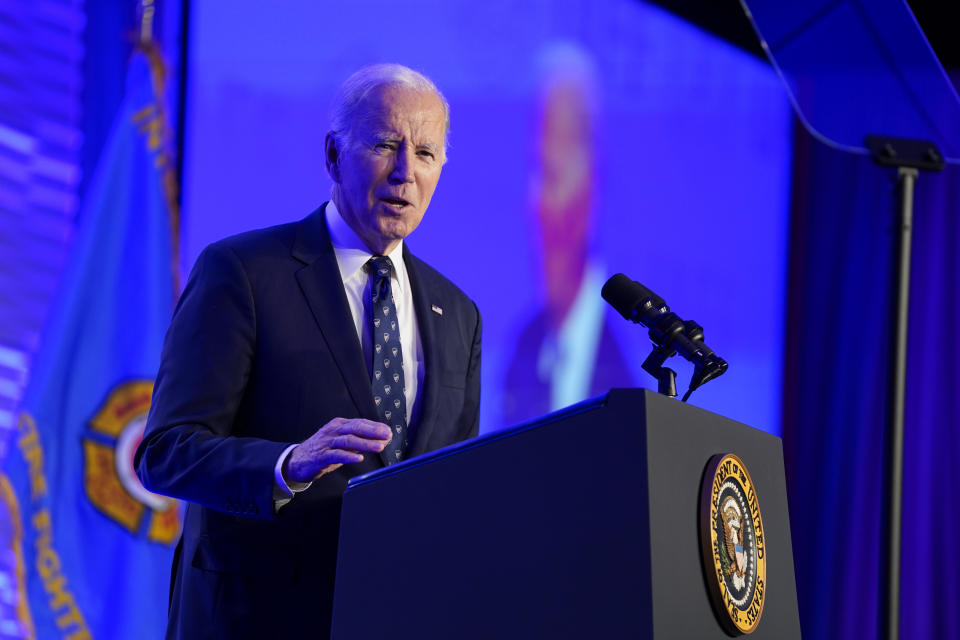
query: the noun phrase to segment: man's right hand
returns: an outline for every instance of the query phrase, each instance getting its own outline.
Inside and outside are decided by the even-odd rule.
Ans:
[[[387,425],[364,419],[334,418],[306,440],[295,447],[285,461],[281,472],[286,482],[309,483],[343,465],[361,462],[364,458],[363,453],[380,453],[389,442],[392,436],[392,431]]]

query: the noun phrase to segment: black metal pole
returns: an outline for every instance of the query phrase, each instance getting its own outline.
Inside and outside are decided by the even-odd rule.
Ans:
[[[176,167],[177,184],[182,187],[178,190],[178,205],[182,208],[182,193],[185,141],[187,98],[187,85],[189,67],[190,23],[191,4],[189,0],[180,0],[179,48],[177,76],[176,135],[176,152],[177,156]]]
[[[945,165],[944,157],[934,143],[928,141],[869,135],[863,141],[877,165],[897,168],[893,233],[893,258],[891,284],[890,350],[888,361],[886,424],[886,518],[884,556],[884,587],[880,624],[884,640],[899,639],[904,440],[910,271],[914,192],[919,170],[940,171]]]
[[[904,427],[910,268],[914,188],[918,173],[917,169],[901,167],[898,171],[896,189],[897,204],[894,229],[894,257],[892,287],[892,334],[888,388],[889,397],[887,417],[887,478],[888,482],[887,503],[886,579],[884,639],[896,640],[899,636],[900,585],[904,440]]]

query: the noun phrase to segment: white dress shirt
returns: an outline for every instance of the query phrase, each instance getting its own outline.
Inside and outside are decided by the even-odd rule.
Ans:
[[[369,304],[372,282],[365,265],[374,254],[369,249],[343,219],[332,200],[326,206],[326,218],[348,302],[366,362],[372,364],[372,332],[369,320]],[[423,378],[423,355],[410,282],[402,254],[403,244],[402,240],[388,255],[394,267],[391,277],[391,288],[394,298],[399,326],[403,362],[402,366],[405,384],[406,418],[408,426],[413,416]]]
[[[595,294],[601,288],[604,281],[604,270],[596,264],[588,263],[579,291],[557,334],[544,341],[539,354],[538,373],[540,380],[550,380],[550,410],[556,410],[583,400],[588,396],[597,358],[597,352],[603,328],[604,300]]]
[[[325,207],[326,221],[350,310],[366,362],[372,363],[372,332],[368,319],[372,282],[365,263],[374,255],[342,217],[332,199]],[[396,308],[402,353],[407,425],[418,414],[420,398],[418,392],[422,387],[424,373],[422,344],[413,302],[412,289],[402,254],[403,240],[388,254],[394,268],[391,277],[391,288]],[[282,475],[283,463],[296,445],[291,445],[280,455],[275,466],[274,500],[276,510],[287,503],[295,493],[306,489],[311,483],[286,483]]]

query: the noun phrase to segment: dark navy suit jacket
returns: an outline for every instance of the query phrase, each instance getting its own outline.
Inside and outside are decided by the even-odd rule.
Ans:
[[[383,466],[378,456],[368,454],[362,463],[344,466],[320,479],[274,514],[274,466],[286,446],[304,440],[334,417],[377,419],[368,371],[349,308],[321,207],[302,221],[234,236],[210,245],[199,256],[178,305],[166,337],[147,427],[134,461],[139,477],[149,490],[188,501],[183,532],[173,563],[168,638],[207,638],[328,637],[331,614],[341,498],[349,478]],[[475,304],[443,276],[410,254],[405,244],[403,253],[410,280],[423,349],[425,371],[419,416],[411,426],[410,457],[477,435],[478,424],[481,320]],[[369,550],[390,559],[390,531],[407,523],[383,522],[383,548]]]

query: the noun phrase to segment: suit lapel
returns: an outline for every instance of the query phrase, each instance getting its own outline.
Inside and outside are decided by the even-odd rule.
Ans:
[[[441,361],[438,350],[443,334],[442,316],[432,311],[432,306],[440,302],[429,298],[430,287],[424,281],[424,275],[418,268],[417,261],[413,258],[404,242],[403,253],[404,261],[410,280],[419,333],[423,350],[424,361],[422,365],[425,370],[419,416],[413,431],[413,438],[407,457],[418,455],[424,452],[436,422],[436,403],[439,397],[439,386],[440,375],[438,370]]]
[[[292,255],[306,265],[295,274],[299,285],[341,374],[360,416],[373,420],[379,420],[373,401],[371,385],[363,355],[341,279],[338,265],[329,236],[323,205],[298,224]]]

